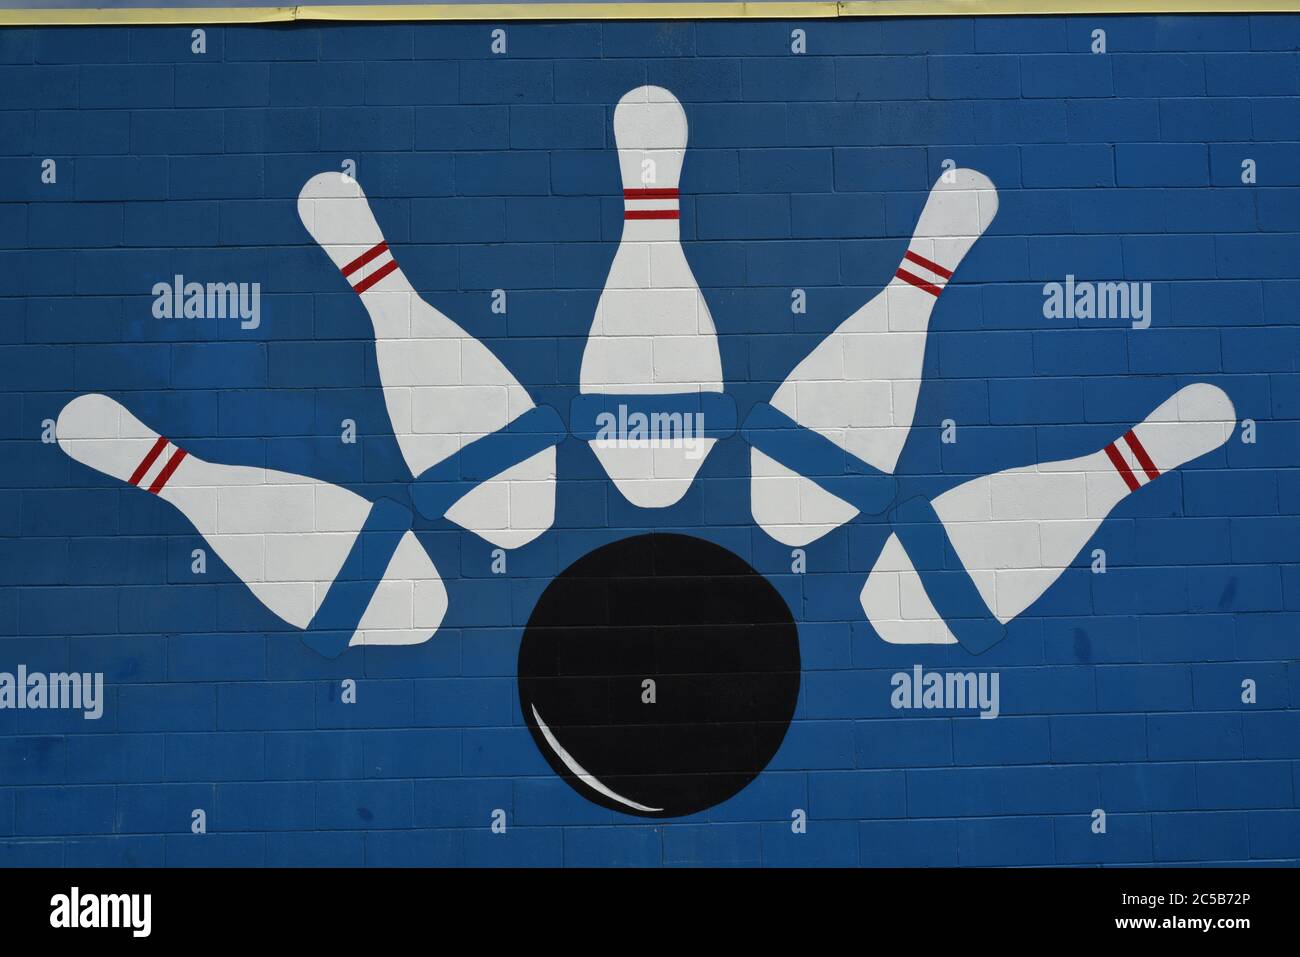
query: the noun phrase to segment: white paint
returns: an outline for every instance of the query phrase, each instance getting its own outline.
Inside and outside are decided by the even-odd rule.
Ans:
[[[687,120],[681,105],[667,89],[644,85],[622,96],[614,113],[614,130],[624,190],[671,190],[669,197],[625,195],[625,220],[621,240],[597,305],[580,369],[580,391],[585,394],[674,394],[723,391],[721,363],[713,320],[681,247],[677,193],[687,140]],[[682,499],[716,439],[702,439],[693,456],[682,448],[651,440],[591,448],[620,492],[638,507],[667,507]],[[674,214],[672,218],[635,218],[656,211]]]
[[[335,173],[322,173],[309,180],[300,193],[298,211],[304,226],[358,292],[374,328],[377,363],[392,427],[409,470],[415,477],[482,436],[495,432],[535,406],[524,388],[486,346],[417,294],[394,260],[391,249],[379,249],[384,238],[360,184]],[[554,518],[555,486],[555,451],[553,447],[537,453],[477,486],[448,509],[445,517],[500,547],[512,548],[527,544],[551,526]],[[349,267],[373,252],[373,258],[359,266]],[[383,270],[385,274],[370,286],[369,281]],[[507,512],[498,511],[503,502],[510,503]],[[517,484],[527,488],[516,495]]]
[[[584,769],[561,745],[540,715],[535,705],[530,705],[535,720],[547,743],[571,772],[595,791],[632,809],[644,812],[661,812],[662,808],[649,807],[633,801],[616,793]]]
[[[967,168],[947,171],[932,188],[904,258],[886,288],[846,320],[798,364],[774,394],[770,405],[886,474],[892,474],[911,427],[918,397],[930,314],[948,277],[930,267],[933,263],[950,275],[994,219],[999,205],[996,190],[987,176]],[[791,546],[805,546],[857,516],[857,509],[755,449],[751,451],[751,495],[754,520],[777,540]],[[930,292],[897,275],[899,270],[932,287]]]
[[[56,428],[59,445],[72,459],[128,484],[139,470],[136,486],[149,491],[158,484],[157,496],[180,510],[209,545],[270,611],[297,628],[307,628],[343,565],[373,506],[353,492],[326,482],[259,467],[212,463],[180,451],[171,441],[160,446],[160,437],[113,398],[89,393],[70,401],[60,413]],[[365,611],[350,644],[413,644],[428,640],[439,627],[447,607],[446,592],[438,572],[412,533],[408,531],[402,538],[385,575]],[[164,469],[179,456],[179,462],[164,482]],[[161,449],[147,466],[143,465],[157,447]]]
[[[1007,470],[968,481],[936,498],[933,505],[963,565],[990,610],[1003,625],[1030,607],[1077,557],[1108,514],[1131,492],[1129,484],[1104,448],[1086,456]],[[1224,445],[1235,428],[1235,410],[1226,393],[1211,384],[1197,383],[1182,388],[1131,430],[1138,448],[1142,448],[1159,476]],[[862,608],[880,637],[891,643],[953,643],[957,641],[939,616],[896,535],[891,535],[861,593]],[[1133,444],[1121,434],[1110,444],[1140,488],[1154,479],[1149,477]]]

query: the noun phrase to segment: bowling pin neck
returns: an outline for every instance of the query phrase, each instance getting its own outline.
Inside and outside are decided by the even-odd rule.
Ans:
[[[675,187],[634,187],[624,187],[624,218],[623,241],[662,241],[680,238],[679,190]]]
[[[1159,477],[1161,473],[1135,430],[1129,430],[1120,438],[1110,443],[1091,457],[1099,463],[1104,458],[1120,477],[1129,492],[1135,491],[1142,486]]]
[[[406,292],[412,291],[386,241],[381,240],[353,258],[339,264],[340,272],[358,294],[362,295],[372,290]]]
[[[398,264],[386,241],[381,241],[357,255],[339,264],[340,272],[360,297],[373,323],[377,340],[406,338],[412,334],[412,323],[418,315],[422,322],[432,322],[442,335],[463,335],[460,329],[438,311],[419,298]],[[427,330],[420,335],[430,335]]]
[[[953,275],[952,269],[923,254],[912,246],[923,245],[914,242],[907,250],[895,274],[895,278],[937,298]],[[954,256],[954,261],[960,261],[961,256]],[[933,252],[927,248],[924,252]]]

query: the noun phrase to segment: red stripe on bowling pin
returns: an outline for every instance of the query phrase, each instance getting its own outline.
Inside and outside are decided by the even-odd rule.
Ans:
[[[1124,439],[1149,480],[1153,480],[1161,474],[1134,431],[1130,430],[1125,434]]]
[[[382,241],[340,269],[345,278],[358,271],[380,257],[386,255],[390,258],[364,278],[353,284],[354,291],[359,294],[365,292],[398,268],[396,262],[392,256],[386,241]]]
[[[905,259],[914,263],[937,274],[945,280],[950,279],[953,273],[949,270],[937,263],[916,253],[909,249],[905,254]]]
[[[160,435],[127,481],[138,487],[170,442]],[[162,490],[188,453],[177,446],[173,446],[174,451],[148,487],[149,492],[157,494]]]
[[[1139,483],[1125,459],[1114,443],[1110,443],[1104,448],[1109,459],[1131,492],[1139,489]]]
[[[663,220],[679,218],[679,190],[675,188],[624,188],[625,208],[625,220]],[[656,200],[672,200],[671,205],[651,208],[640,207],[631,208],[625,204]]]
[[[1116,440],[1105,447],[1105,452],[1130,491],[1136,491],[1143,483]],[[1136,435],[1131,429],[1122,437],[1133,458],[1144,474],[1148,482],[1158,477],[1161,473]]]
[[[139,464],[128,480],[133,485],[138,485],[153,465],[168,443],[166,438],[159,436],[149,451]]]
[[[905,254],[904,263],[912,263],[931,274],[927,277],[916,274],[906,269],[902,263],[896,272],[896,277],[936,297],[939,296],[948,279],[953,275],[952,271],[933,261],[916,253],[909,249]]]
[[[159,493],[187,455],[187,451],[177,447],[171,457],[150,486],[149,491],[154,494]]]

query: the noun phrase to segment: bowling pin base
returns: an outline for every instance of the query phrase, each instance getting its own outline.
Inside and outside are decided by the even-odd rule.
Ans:
[[[872,620],[873,627],[888,641],[887,633],[904,629],[913,631],[927,621],[946,627],[948,638],[932,630],[919,638],[921,643],[950,643],[952,638],[971,654],[980,655],[1006,637],[1006,627],[986,604],[957,554],[940,519],[928,499],[917,497],[906,501],[889,515],[901,556],[899,568],[893,570],[901,580],[915,575],[912,585],[919,584],[922,594],[910,596],[911,600],[929,605],[926,616],[911,620],[901,617],[892,620],[904,622],[901,629]],[[878,572],[874,568],[862,593],[863,607],[869,618],[882,616],[882,607],[872,589],[871,580]],[[877,568],[885,558],[883,550]]]
[[[677,425],[679,434],[689,429],[691,438],[727,438],[736,432],[736,405],[731,396],[720,392],[696,391],[687,393],[586,393],[575,396],[570,405],[570,431],[575,438],[588,441],[609,441],[634,435],[639,428],[649,437],[651,431]]]
[[[444,516],[462,499],[484,483],[558,444],[565,437],[565,426],[558,413],[549,406],[536,406],[513,420],[502,429],[477,439],[415,477],[411,487],[411,499],[417,511],[426,518],[435,520]]]
[[[742,435],[750,445],[789,470],[812,481],[834,497],[850,504],[861,513],[869,516],[882,514],[896,497],[896,479],[880,471],[815,431],[802,426],[768,403],[758,403],[744,423]]]
[[[620,493],[637,507],[664,508],[676,504],[686,493],[716,441],[736,432],[736,415],[734,399],[718,391],[695,391],[682,393],[585,393],[575,397],[570,406],[570,430],[575,438],[585,439]]]
[[[335,659],[352,645],[379,644],[414,644],[429,640],[438,629],[447,608],[447,595],[439,573],[410,529],[412,517],[408,508],[383,498],[374,504],[344,563],[302,636],[303,642],[322,656]]]

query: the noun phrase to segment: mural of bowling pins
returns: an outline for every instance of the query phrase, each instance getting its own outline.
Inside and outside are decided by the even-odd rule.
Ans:
[[[437,571],[410,529],[410,513],[393,502],[372,503],[345,489],[326,482],[258,467],[218,464],[202,460],[151,430],[111,397],[91,393],[72,400],[62,409],[56,424],[57,443],[74,461],[158,496],[182,512],[210,547],[272,613],[296,628],[312,630],[306,642],[326,655],[337,655],[350,645],[404,645],[425,642],[437,631],[447,608],[447,592]],[[363,568],[385,554],[392,554],[379,579]],[[363,560],[362,545],[370,554]]]
[[[502,548],[520,547],[539,536],[553,523],[555,502],[555,449],[562,423],[552,409],[538,409],[523,387],[489,349],[414,291],[384,238],[361,186],[352,178],[333,171],[313,176],[301,190],[297,208],[303,224],[358,294],[373,324],[378,371],[392,428],[408,468],[417,481],[411,494],[417,508],[430,519],[442,516]]]
[[[751,449],[751,502],[755,520],[774,539],[796,548],[811,543],[865,511],[872,514],[888,506],[892,484],[881,494],[854,495],[847,473],[892,475],[908,435],[918,401],[929,320],[936,302],[966,254],[991,223],[999,209],[995,185],[980,172],[958,168],[943,175],[932,188],[906,252],[888,286],[845,321],[796,366],[774,394],[768,407],[759,406],[745,429],[755,447]],[[793,430],[809,429],[840,450],[830,450],[830,468],[853,501],[843,499],[809,477],[806,453],[777,456]],[[767,429],[750,429],[761,421]]]
[[[861,605],[875,630],[887,643],[960,644],[977,653],[999,638],[1001,627],[1035,602],[1076,558],[1108,514],[1130,494],[1168,472],[1223,445],[1235,430],[1235,410],[1227,394],[1213,385],[1199,383],[1183,387],[1136,426],[1096,452],[1078,458],[1010,469],[966,482],[936,497],[931,508],[921,500],[905,503],[894,516],[894,529],[861,592]],[[937,549],[930,533],[938,523],[947,542]]]
[[[686,258],[680,241],[679,184],[689,129],[682,105],[667,89],[644,85],[623,95],[614,112],[614,129],[625,202],[623,233],[595,312],[580,369],[581,395],[605,397],[605,409],[648,415],[667,409],[696,409],[708,429],[727,414],[722,404],[722,367],[713,320]],[[696,436],[688,447],[675,438],[653,435],[606,441],[592,439],[589,444],[616,487],[635,506],[657,508],[671,506],[683,497],[717,438]],[[575,425],[575,435],[589,431]]]

